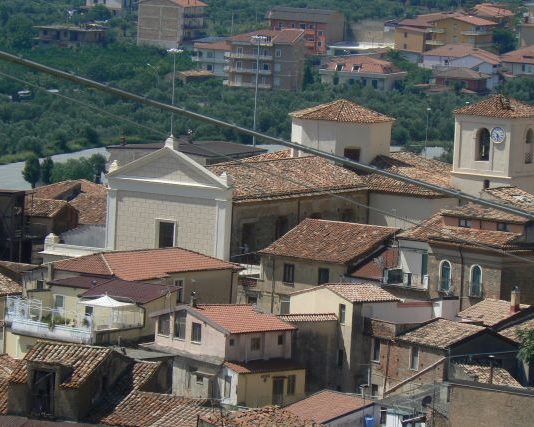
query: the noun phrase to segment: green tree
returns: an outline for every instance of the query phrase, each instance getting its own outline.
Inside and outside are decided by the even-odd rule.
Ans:
[[[103,155],[99,154],[94,154],[89,158],[89,162],[91,165],[93,170],[94,176],[93,181],[99,183],[100,181],[100,177],[103,172],[105,172],[106,160],[106,159]]]
[[[40,166],[41,174],[41,179],[42,183],[46,185],[52,183],[52,172],[54,167],[54,163],[52,159],[50,157],[46,157],[43,161]]]
[[[493,32],[493,37],[494,43],[497,49],[500,54],[508,52],[514,50],[516,45],[516,38],[515,34],[512,30],[505,28],[496,28]]]
[[[52,182],[60,182],[65,180],[86,179],[92,181],[94,180],[94,171],[91,164],[87,158],[82,158],[78,159],[70,159],[65,162],[55,163],[52,173]]]
[[[25,165],[22,171],[22,174],[26,182],[30,183],[32,188],[35,188],[36,183],[38,182],[41,175],[41,169],[38,157],[34,153],[27,158]]]
[[[99,146],[100,144],[100,137],[97,131],[95,130],[91,127],[86,127],[84,131],[84,136],[85,138],[91,146]]]
[[[520,340],[520,349],[518,355],[519,359],[526,363],[530,364],[534,363],[534,330],[524,330],[518,332]]]
[[[23,16],[16,16],[9,19],[5,29],[7,45],[13,49],[17,50],[30,48],[32,44],[33,31],[32,26],[32,21]]]

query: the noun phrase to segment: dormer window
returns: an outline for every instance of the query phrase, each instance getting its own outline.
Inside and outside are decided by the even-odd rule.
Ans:
[[[357,64],[355,65],[353,65],[352,71],[355,72],[359,72],[361,69],[361,65]]]
[[[468,219],[459,218],[459,227],[470,228],[472,227],[472,221]]]
[[[343,71],[344,67],[344,64],[337,64],[336,67],[336,71]]]
[[[508,232],[510,231],[509,225],[506,223],[502,222],[498,222],[497,225],[497,231]]]

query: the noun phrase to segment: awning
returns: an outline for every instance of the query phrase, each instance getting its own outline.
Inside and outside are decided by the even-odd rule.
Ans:
[[[99,307],[115,308],[135,305],[135,304],[123,302],[118,301],[106,295],[99,298],[91,300],[79,301],[80,304],[88,306]]]

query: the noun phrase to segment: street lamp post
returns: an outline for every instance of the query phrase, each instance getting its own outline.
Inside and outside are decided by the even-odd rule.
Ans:
[[[429,120],[429,116],[431,109],[430,107],[427,107],[426,112],[426,127],[425,134],[424,153],[424,157],[427,158],[427,150],[428,134]]]
[[[267,40],[267,36],[256,35],[252,36],[252,40],[257,42],[256,63],[256,67],[255,90],[254,105],[253,126],[253,130],[256,131],[257,109],[257,97],[258,93],[259,73],[259,66],[260,48],[261,42],[265,43]],[[256,138],[257,137],[253,136],[253,146],[255,149],[256,143]]]
[[[182,49],[172,48],[171,48],[166,51],[169,53],[173,56],[173,65],[172,86],[172,92],[171,105],[175,106],[174,105],[175,101],[175,89],[176,67],[176,54],[180,54],[184,51]],[[175,114],[171,113],[170,134],[172,137],[173,133],[173,119],[174,115]]]

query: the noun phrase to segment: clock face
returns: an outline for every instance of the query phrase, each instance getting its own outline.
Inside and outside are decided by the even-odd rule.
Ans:
[[[494,143],[501,143],[505,140],[506,136],[506,134],[503,128],[501,127],[494,127],[491,131],[490,135],[491,139]]]

